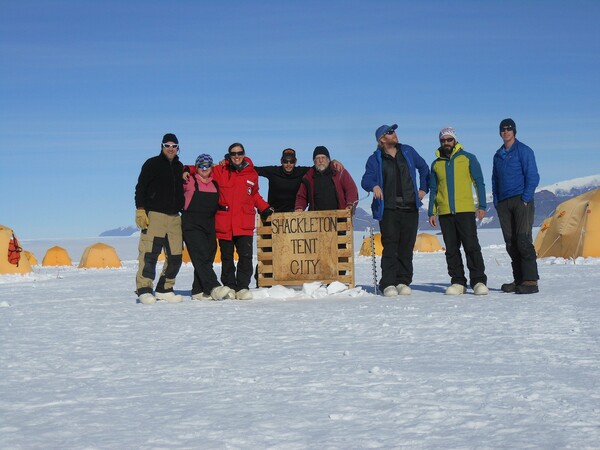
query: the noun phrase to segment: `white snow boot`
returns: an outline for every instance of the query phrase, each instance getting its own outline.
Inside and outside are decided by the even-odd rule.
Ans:
[[[252,293],[247,289],[242,289],[236,293],[236,299],[241,300],[247,300],[252,299]]]
[[[210,297],[214,300],[221,300],[225,298],[232,290],[229,287],[225,286],[218,286],[214,288],[211,291]]]
[[[388,297],[393,297],[398,296],[398,291],[396,287],[394,286],[387,286],[383,291],[383,296]]]
[[[404,284],[400,284],[396,286],[396,290],[397,289],[399,295],[411,295],[412,291],[412,290],[408,285]]]
[[[192,299],[195,300],[203,301],[208,300],[212,300],[212,297],[202,292],[195,294],[192,295]]]
[[[170,303],[178,303],[182,301],[183,299],[181,295],[174,294],[174,292],[157,292],[155,293],[157,301],[158,300],[162,300],[166,301]]]
[[[453,284],[447,288],[445,292],[446,295],[461,295],[465,293],[466,291],[466,287],[462,285],[458,284]]]
[[[156,299],[154,295],[150,293],[144,293],[139,296],[139,302],[145,305],[150,305],[156,303]]]
[[[475,295],[487,295],[489,294],[489,290],[485,284],[481,282],[478,283],[477,282],[473,288],[473,290]]]

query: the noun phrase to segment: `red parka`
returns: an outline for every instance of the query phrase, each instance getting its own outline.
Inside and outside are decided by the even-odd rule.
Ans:
[[[252,236],[254,232],[256,211],[262,212],[270,206],[262,197],[259,192],[258,175],[251,160],[246,156],[241,164],[242,168],[238,170],[227,160],[224,165],[218,165],[214,167],[212,176],[219,186],[219,209],[217,210],[215,224],[218,239],[231,240],[233,236]]]

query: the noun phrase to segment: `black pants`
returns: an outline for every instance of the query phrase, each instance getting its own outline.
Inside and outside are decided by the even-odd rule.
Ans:
[[[536,258],[536,254],[532,237],[532,230],[534,214],[534,204],[533,200],[525,205],[520,196],[515,196],[497,203],[497,210],[507,251],[511,259],[514,281],[518,284],[524,281],[535,281],[539,279]]]
[[[467,266],[469,270],[470,286],[473,287],[479,282],[487,284],[487,278],[484,272],[485,268],[480,245],[478,240],[475,213],[471,212],[465,212],[461,213],[442,215],[438,217],[446,249],[445,253],[447,262],[448,274],[450,275],[452,284],[459,284],[466,287],[467,283],[460,248],[462,246],[465,253]]]
[[[216,253],[217,246],[216,235],[214,225],[214,218],[207,223],[202,224],[195,220],[193,214],[184,212],[182,217],[183,231],[183,238],[192,263],[194,267],[194,278],[192,286],[192,295],[203,293],[209,295],[212,289],[220,285],[213,268],[213,264]]]
[[[226,286],[237,291],[244,289],[249,289],[249,286],[253,271],[252,262],[252,256],[253,236],[234,236],[232,240],[219,240],[219,244],[221,252],[222,269],[221,274],[221,282]],[[238,254],[237,274],[234,262],[234,247]]]
[[[413,251],[417,233],[418,225],[418,210],[412,210],[407,211],[399,209],[385,209],[382,220],[379,223],[380,227],[382,247],[383,246],[381,262],[382,276],[380,280],[380,289],[382,290],[389,286],[403,284],[410,285],[413,277]]]

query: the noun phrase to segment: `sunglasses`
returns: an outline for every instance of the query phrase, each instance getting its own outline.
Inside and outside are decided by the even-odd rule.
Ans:
[[[232,156],[242,156],[246,153],[243,151],[239,151],[237,152],[229,152],[229,155]]]
[[[515,128],[512,126],[505,126],[501,128],[501,132],[511,131]]]
[[[296,160],[292,159],[282,159],[281,162],[283,164],[295,164],[296,162]]]
[[[164,148],[172,148],[176,149],[180,146],[177,144],[169,144],[163,143],[162,146]]]
[[[454,138],[441,138],[440,141],[441,143],[445,143],[447,142],[449,143],[454,141]]]
[[[213,165],[207,164],[200,164],[202,165],[198,165],[198,168],[202,170],[207,170],[213,167],[211,166]]]
[[[391,130],[388,130],[385,134],[387,135],[391,135],[395,133],[395,130],[389,129]]]

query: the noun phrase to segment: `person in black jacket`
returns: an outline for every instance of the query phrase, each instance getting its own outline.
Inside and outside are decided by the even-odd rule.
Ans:
[[[282,153],[280,166],[254,166],[259,176],[269,179],[268,202],[275,212],[294,212],[296,196],[303,177],[312,168],[308,166],[296,166],[297,160],[295,150],[291,148],[285,148]],[[336,170],[342,171],[344,167],[338,160],[333,160],[332,162]]]
[[[141,229],[138,260],[139,264],[136,279],[136,292],[142,304],[154,304],[157,299],[174,303],[183,301],[181,295],[176,295],[173,291],[176,276],[181,268],[183,244],[181,218],[179,214],[184,205],[183,180],[183,166],[178,157],[179,147],[178,139],[174,134],[168,133],[163,136],[160,154],[147,160],[142,167],[135,190],[136,218],[136,225]],[[158,258],[163,248],[165,249],[165,262],[154,293],[153,286]]]

